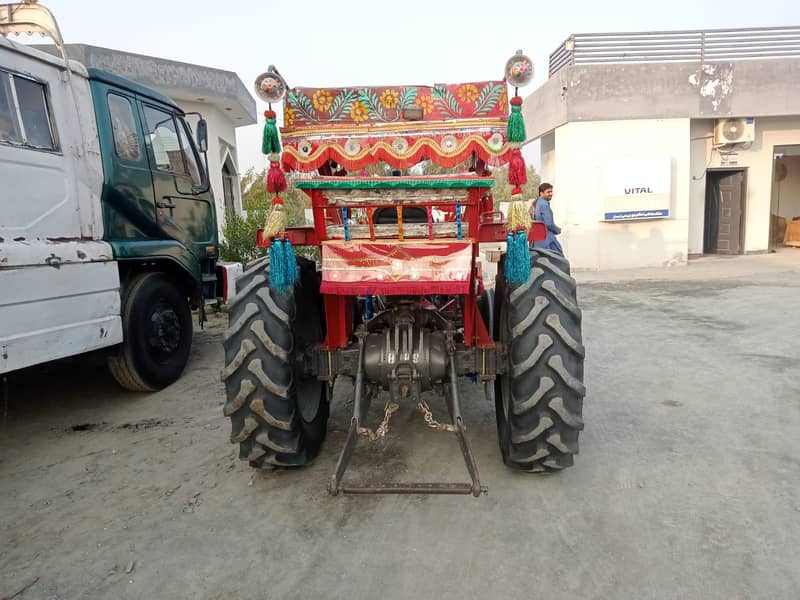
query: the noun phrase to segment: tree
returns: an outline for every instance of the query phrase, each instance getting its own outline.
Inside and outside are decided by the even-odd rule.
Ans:
[[[242,203],[244,214],[240,215],[230,212],[226,216],[226,221],[222,231],[223,239],[220,243],[220,255],[222,260],[246,263],[267,254],[268,249],[257,247],[257,230],[263,227],[270,210],[272,195],[266,191],[267,171],[249,168],[240,180]],[[305,193],[293,187],[291,178],[287,178],[288,189],[281,193],[287,215],[289,226],[305,225],[305,208],[310,208],[310,201]],[[316,249],[298,248],[297,253],[313,259],[317,254]]]
[[[245,172],[240,182],[243,211],[255,210],[268,211],[271,206],[272,194],[268,193],[266,189],[267,169],[257,171],[252,167]],[[305,224],[305,216],[304,209],[312,207],[306,194],[292,185],[292,178],[290,174],[287,178],[288,189],[281,193],[290,226],[299,226]]]
[[[504,166],[493,169],[493,176],[495,180],[495,184],[492,193],[495,202],[507,201],[511,201],[511,192],[514,186],[508,184],[508,167]],[[523,193],[522,200],[534,199],[538,197],[538,187],[541,181],[541,177],[536,172],[534,166],[527,166],[527,183],[522,186]]]

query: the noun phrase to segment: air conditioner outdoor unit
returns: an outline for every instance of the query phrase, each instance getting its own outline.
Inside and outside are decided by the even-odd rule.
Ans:
[[[732,144],[753,142],[755,138],[755,120],[751,117],[746,118],[741,118],[721,119],[716,122],[715,131],[715,143],[720,144]]]

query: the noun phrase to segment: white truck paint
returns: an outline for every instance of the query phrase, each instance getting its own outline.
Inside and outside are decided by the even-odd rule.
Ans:
[[[120,343],[122,339],[119,272],[109,244],[99,241],[103,233],[100,197],[103,177],[99,145],[87,74],[80,64],[70,60],[68,69],[63,60],[0,37],[0,77],[7,93],[10,87],[9,74],[46,84],[49,98],[49,112],[56,149],[47,150],[0,142],[0,373]]]
[[[163,388],[179,378],[191,352],[193,308],[203,309],[205,301],[213,301],[221,286],[232,291],[237,265],[217,265],[217,223],[209,178],[200,155],[207,147],[207,123],[199,116],[195,143],[182,109],[168,97],[128,79],[67,60],[56,21],[45,7],[35,2],[0,4],[0,374],[43,362],[105,348],[112,374],[125,388],[147,392]],[[2,36],[32,31],[47,34],[61,51],[60,58],[7,40]]]

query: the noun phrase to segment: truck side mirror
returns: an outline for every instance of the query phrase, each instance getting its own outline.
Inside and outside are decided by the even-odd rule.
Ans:
[[[200,118],[197,124],[197,132],[196,136],[198,149],[203,153],[206,153],[208,148],[208,140],[207,123],[204,118]]]

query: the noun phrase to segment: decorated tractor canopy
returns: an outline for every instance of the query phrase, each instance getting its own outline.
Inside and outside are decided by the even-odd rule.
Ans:
[[[257,78],[256,93],[268,103],[261,151],[269,157],[268,191],[273,194],[272,213],[258,241],[269,244],[277,265],[284,263],[279,256],[293,252],[292,244],[315,245],[330,239],[366,239],[451,238],[474,241],[509,241],[509,253],[520,257],[510,261],[509,278],[521,281],[527,278],[527,251],[529,242],[545,235],[540,224],[532,226],[530,216],[520,200],[527,173],[521,150],[525,132],[517,88],[530,80],[533,70],[531,61],[519,52],[506,63],[506,80],[419,86],[316,88],[299,87],[290,89],[274,66]],[[288,231],[280,193],[287,187],[285,172],[318,173],[319,179],[298,178],[295,185],[310,195],[315,219],[313,235],[307,229]],[[382,162],[395,169],[408,169],[426,160],[449,169],[469,162],[469,172],[454,176],[387,178],[367,177],[366,167]],[[494,211],[489,167],[508,164],[508,181],[513,187],[507,223]],[[277,285],[283,287],[295,280],[293,268],[277,271]],[[278,132],[273,104],[283,100],[284,127]],[[507,80],[515,89],[509,109]],[[409,293],[407,285],[394,287],[395,294]],[[340,289],[325,285],[324,291]],[[332,176],[343,177],[334,181],[326,179]]]
[[[517,88],[531,80],[532,63],[519,52],[506,63],[505,80],[423,86],[290,88],[273,66],[256,80],[256,92],[268,105],[262,147],[269,160],[267,187],[274,200],[258,242],[270,255],[250,265],[237,282],[237,295],[229,304],[230,327],[224,338],[226,361],[222,374],[227,396],[224,412],[232,421],[231,441],[240,445],[240,457],[254,466],[304,466],[314,458],[323,442],[335,382],[340,375],[353,383],[353,416],[329,489],[333,493],[448,493],[480,495],[484,491],[466,435],[460,408],[459,376],[481,384],[497,412],[498,437],[503,461],[512,468],[535,472],[556,471],[572,464],[581,422],[583,354],[575,284],[564,256],[529,248],[531,242],[545,238],[544,224],[532,222],[521,196],[527,173],[521,150],[526,137]],[[342,480],[358,438],[384,439],[391,415],[410,401],[431,428],[456,434],[471,481],[467,483],[388,483],[383,485],[347,484]],[[314,223],[288,228],[282,196],[289,182],[309,197]],[[494,285],[484,287],[479,258],[480,242],[507,243]],[[493,206],[491,168],[506,165],[512,190],[507,218]],[[431,391],[445,398],[450,424],[437,422],[422,395]],[[380,425],[374,430],[366,426],[370,402],[385,392],[389,395]],[[417,165],[426,160],[453,172],[423,177]],[[319,247],[318,262],[294,255],[297,246]],[[273,105],[283,101],[283,127],[279,130]],[[509,83],[515,91],[509,102]]]

